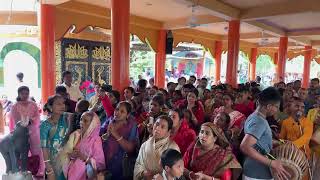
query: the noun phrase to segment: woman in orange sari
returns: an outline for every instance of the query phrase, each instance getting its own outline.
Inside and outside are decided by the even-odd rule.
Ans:
[[[184,156],[184,163],[186,169],[184,175],[190,179],[197,179],[210,180],[214,178],[218,178],[221,180],[233,180],[237,179],[240,174],[241,169],[240,165],[231,151],[228,141],[219,128],[218,128],[212,123],[210,122],[202,124],[198,139],[193,143],[189,147]]]

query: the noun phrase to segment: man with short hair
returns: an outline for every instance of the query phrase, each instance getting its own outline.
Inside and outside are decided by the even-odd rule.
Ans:
[[[21,72],[17,73],[16,75],[18,82],[23,83],[24,74]]]
[[[199,98],[202,99],[203,99],[204,96],[203,93],[206,88],[208,84],[208,80],[206,78],[202,78],[201,77],[200,82],[197,88],[197,89],[199,93]]]
[[[178,84],[176,88],[176,90],[181,90],[182,88],[186,83],[186,78],[184,77],[180,77],[178,80]]]
[[[73,85],[72,82],[73,81],[72,77],[72,73],[69,71],[64,71],[62,75],[63,83],[62,85],[66,88],[67,92],[69,95],[71,100],[72,100],[76,102],[79,100],[83,99],[83,95],[79,88],[79,86]]]
[[[70,99],[69,95],[65,86],[59,85],[57,86],[56,86],[55,90],[55,94],[59,95],[63,97],[64,97],[65,100],[66,112],[74,113],[75,111],[76,104],[77,102]]]
[[[189,84],[195,85],[194,84],[196,81],[196,77],[193,75],[192,74],[189,78],[188,83]]]
[[[279,160],[273,160],[266,157],[267,153],[270,153],[272,149],[272,132],[268,124],[266,117],[271,116],[278,112],[280,104],[281,97],[278,91],[274,87],[269,87],[262,91],[259,95],[258,102],[258,106],[255,112],[249,116],[245,122],[244,130],[245,136],[241,143],[240,148],[246,157],[243,166],[243,180],[272,180],[273,178],[271,172],[271,168],[274,175],[278,176],[282,179],[286,178],[289,179],[290,175],[284,168],[282,162]]]

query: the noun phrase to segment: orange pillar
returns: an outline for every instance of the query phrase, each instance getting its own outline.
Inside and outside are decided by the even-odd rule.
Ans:
[[[305,46],[304,59],[304,67],[303,74],[302,87],[304,88],[308,88],[310,76],[310,68],[312,57],[312,46]]]
[[[122,92],[125,87],[129,86],[129,46],[130,42],[129,36],[130,38],[129,29],[130,5],[130,0],[111,0],[111,14],[112,44],[112,50],[111,77],[113,89],[117,90]]]
[[[281,81],[281,78],[284,82],[285,78],[285,68],[287,56],[288,39],[288,37],[280,37],[279,50],[279,56],[277,64],[277,77],[278,81]]]
[[[275,66],[275,75],[273,79],[273,83],[279,82],[280,80],[279,81],[277,75],[277,71],[278,57],[278,52],[275,52],[273,58],[273,62]]]
[[[238,86],[237,85],[237,76],[238,58],[239,50],[240,30],[240,21],[238,20],[233,20],[229,22],[228,39],[228,53],[227,64],[226,79],[226,83],[231,85],[234,87]]]
[[[256,76],[256,68],[257,52],[257,48],[251,48],[251,51],[250,64],[249,68],[250,76],[249,76],[251,81],[255,80]]]
[[[220,80],[221,70],[221,63],[222,47],[222,41],[216,41],[215,44],[215,52],[214,56],[215,60],[215,79],[217,85]]]
[[[166,46],[166,31],[164,30],[160,30],[159,32],[158,39],[157,52],[155,56],[156,60],[155,63],[155,85],[159,87],[160,88],[164,88],[165,86],[165,68],[166,54],[165,50]]]
[[[277,67],[278,61],[278,57],[279,55],[277,51],[275,54],[274,52],[274,61],[275,67]]]
[[[55,27],[55,7],[52,5],[45,4],[41,4],[40,13],[40,27],[41,49],[41,74],[42,84],[41,82],[42,103],[45,103],[47,101],[48,97],[54,94],[55,87],[56,83],[55,72],[55,47],[54,49],[55,35],[54,31]]]

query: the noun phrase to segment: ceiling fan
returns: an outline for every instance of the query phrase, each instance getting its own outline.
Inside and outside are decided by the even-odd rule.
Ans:
[[[313,51],[313,49],[306,49],[308,50],[304,49],[300,49],[300,50],[293,51],[293,53],[297,54],[306,52],[311,51]],[[320,58],[320,48],[316,48],[316,49],[317,54],[316,52],[317,55],[313,57],[316,58]]]
[[[261,38],[259,42],[258,43],[259,46],[265,46],[271,43],[269,40],[269,38],[265,37],[264,36],[264,32],[262,29],[261,34]]]

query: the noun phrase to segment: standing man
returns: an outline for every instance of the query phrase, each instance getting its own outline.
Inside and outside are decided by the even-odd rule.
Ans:
[[[72,84],[72,73],[70,71],[66,71],[64,72],[63,72],[62,76],[63,80],[63,84],[62,85],[67,89],[67,93],[70,95],[70,99],[76,102],[81,99],[83,99],[83,95],[80,90],[79,87]]]
[[[284,168],[281,161],[268,159],[265,154],[269,153],[272,149],[272,132],[265,117],[274,115],[278,110],[280,105],[280,101],[281,97],[278,91],[274,87],[269,87],[262,91],[259,95],[258,106],[255,112],[249,116],[245,123],[244,128],[245,136],[240,146],[241,151],[246,155],[245,160],[243,166],[243,180],[272,180],[273,178],[271,172],[271,168],[274,174],[282,179],[289,179],[290,175]]]

